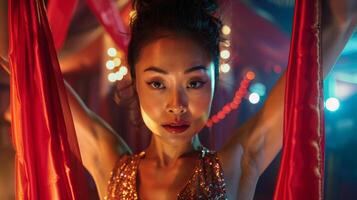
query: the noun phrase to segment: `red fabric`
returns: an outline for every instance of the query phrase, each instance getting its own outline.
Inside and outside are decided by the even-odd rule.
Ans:
[[[285,101],[283,151],[279,175],[274,199],[279,200],[323,199],[324,158],[324,133],[323,110],[322,83],[323,79],[320,52],[320,43],[321,39],[319,30],[320,24],[320,13],[321,9],[320,0],[296,0],[293,28],[288,69],[287,74]]]
[[[47,13],[48,19],[51,29],[55,46],[58,51],[63,45],[65,41],[71,21],[76,9],[77,5],[77,0],[50,0],[47,7]]]
[[[119,11],[117,8],[116,3],[112,0],[86,0],[87,3],[90,8],[100,22],[104,27],[119,48],[125,52],[126,52],[128,43],[129,34],[120,15]]]
[[[43,199],[87,199],[87,187],[83,169],[81,164],[79,150],[61,73],[46,16],[43,0],[9,0],[9,26],[10,46],[9,53],[11,68],[11,95],[12,137],[16,153],[16,199]]]

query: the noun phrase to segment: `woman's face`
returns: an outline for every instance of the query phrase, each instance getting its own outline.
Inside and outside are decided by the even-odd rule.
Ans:
[[[136,77],[136,87],[139,98],[140,106],[143,119],[147,127],[151,130],[155,137],[172,144],[186,143],[191,141],[192,137],[204,127],[209,115],[213,95],[214,81],[214,65],[206,51],[190,38],[175,36],[167,36],[155,40],[149,43],[142,48],[135,67]]]

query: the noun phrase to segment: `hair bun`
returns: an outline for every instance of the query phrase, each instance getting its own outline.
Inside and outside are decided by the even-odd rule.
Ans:
[[[211,14],[216,12],[219,6],[218,5],[216,1],[214,0],[200,0],[202,8],[204,8],[208,13],[212,13]]]
[[[169,7],[173,7],[181,9],[186,9],[184,8],[195,10],[197,10],[197,12],[202,11],[209,14],[212,14],[216,12],[218,8],[218,3],[214,0],[133,0],[133,7],[137,14],[138,13],[148,12],[150,11],[159,9],[157,8]]]

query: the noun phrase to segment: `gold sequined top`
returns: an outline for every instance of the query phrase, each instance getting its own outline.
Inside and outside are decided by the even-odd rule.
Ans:
[[[200,152],[199,161],[194,170],[193,174],[182,191],[178,194],[177,199],[180,200],[227,200],[226,193],[225,182],[223,176],[223,172],[217,156],[217,153],[203,148]],[[143,152],[139,154],[122,156],[118,161],[112,173],[108,188],[108,195],[103,199],[110,200],[138,200],[139,198],[136,189],[136,179],[138,171],[138,167],[141,159],[145,153]]]

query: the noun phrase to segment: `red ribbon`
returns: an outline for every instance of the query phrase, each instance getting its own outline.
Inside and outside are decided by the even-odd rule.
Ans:
[[[10,44],[11,84],[12,137],[16,153],[16,199],[88,199],[87,183],[81,161],[72,119],[61,74],[46,15],[43,0],[9,0],[9,26]]]
[[[324,129],[323,106],[323,92],[322,88],[323,78],[320,53],[320,45],[321,41],[320,28],[320,22],[321,2],[318,0],[296,0],[294,17],[293,30],[290,51],[285,96],[284,130],[283,147],[283,151],[280,169],[274,199],[279,200],[305,200],[310,199],[314,200],[323,199],[324,161]]]

